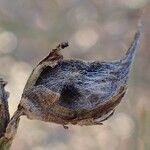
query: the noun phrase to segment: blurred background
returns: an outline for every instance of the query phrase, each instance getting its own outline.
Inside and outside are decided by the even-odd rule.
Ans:
[[[64,57],[70,59],[74,59],[110,61],[120,58],[125,53],[128,48],[136,31],[139,18],[143,23],[142,36],[137,51],[130,75],[128,92],[112,117],[107,121],[105,121],[103,126],[94,126],[88,127],[70,126],[69,130],[65,130],[62,126],[54,124],[28,120],[26,117],[22,117],[17,135],[12,146],[11,150],[98,150],[150,150],[150,76],[150,53],[149,49],[150,45],[150,0],[61,0],[0,0],[0,76],[8,81],[7,89],[10,93],[9,103],[11,116],[16,109],[18,104],[25,84],[34,66],[45,56],[49,53],[49,50],[53,48],[60,42],[68,40],[70,47],[63,50]]]

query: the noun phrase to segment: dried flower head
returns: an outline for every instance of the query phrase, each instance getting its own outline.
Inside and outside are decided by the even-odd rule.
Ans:
[[[138,31],[135,36],[133,41],[129,49],[126,54],[123,58],[113,62],[101,62],[97,61],[91,62],[87,62],[79,60],[63,60],[63,56],[61,54],[61,50],[69,45],[65,42],[59,45],[49,53],[49,55],[40,62],[35,68],[31,74],[24,89],[22,96],[21,101],[19,105],[18,110],[22,111],[24,115],[31,119],[37,119],[48,122],[52,122],[60,124],[64,126],[68,124],[89,125],[102,124],[102,122],[108,118],[114,113],[115,107],[119,104],[125,93],[127,88],[127,81],[130,68],[131,64],[138,41],[140,36],[140,32]]]

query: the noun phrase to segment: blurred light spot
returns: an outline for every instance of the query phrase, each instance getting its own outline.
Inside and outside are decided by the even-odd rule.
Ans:
[[[6,76],[6,78],[9,78],[10,74],[10,69],[13,64],[15,61],[11,56],[4,56],[6,57],[1,57],[0,60],[0,70],[1,68],[0,74],[2,74]],[[6,87],[7,89],[7,86]]]
[[[28,136],[28,144],[31,145],[38,144],[36,145],[41,144],[39,143],[43,140],[46,140],[46,136],[47,137],[45,132],[42,131],[44,130],[37,130],[39,129],[30,131],[30,136]]]
[[[106,24],[105,25],[102,29],[103,31],[104,29],[105,33],[108,33],[113,35],[116,36],[120,34],[122,34],[123,31],[124,33],[124,29],[121,28],[123,27],[125,27],[123,28],[128,27],[127,22],[125,22],[125,21],[120,24],[120,23],[116,21],[114,22],[110,22]]]
[[[33,146],[32,150],[43,150],[43,147],[42,146],[38,146],[34,148]],[[46,148],[45,150],[47,150]]]
[[[93,138],[89,135],[87,135],[85,136],[81,130],[81,135],[79,134],[75,134],[70,140],[70,145],[72,145],[73,149],[76,149],[74,150],[79,149],[80,150],[82,146],[83,150],[90,149],[95,149],[95,142]],[[74,144],[74,143],[78,143],[79,144]]]
[[[8,53],[16,49],[17,45],[17,38],[15,34],[11,32],[6,31],[2,31],[1,33],[0,31],[0,53]]]
[[[95,134],[96,137],[99,142],[100,140],[99,145],[101,150],[107,150],[105,149],[109,150],[107,149],[111,150],[109,149],[114,150],[116,150],[119,144],[118,141],[117,136],[116,138],[112,131],[105,128],[101,128],[99,129],[98,130],[97,134]]]
[[[35,22],[38,28],[39,27],[41,29],[46,30],[47,28],[47,26],[42,19],[38,14],[36,14],[35,21]]]
[[[13,113],[14,108],[15,110],[16,104],[17,103],[19,103],[23,89],[25,85],[31,71],[31,67],[26,63],[22,62],[14,62],[14,63],[10,65],[9,72],[10,78],[9,76],[9,81],[8,81],[9,83],[7,87],[11,94],[10,95],[10,99],[14,100],[12,101],[10,101],[10,106],[12,106],[12,108],[10,112]]]
[[[91,28],[83,28],[85,29],[81,29],[75,33],[74,38],[76,44],[82,48],[85,48],[86,49],[91,47],[96,44],[97,41],[99,37],[98,33],[95,29]]]
[[[134,129],[134,123],[132,119],[131,120],[130,116],[124,113],[119,113],[121,114],[116,115],[116,117],[112,122],[112,129],[113,129],[115,134],[116,134],[122,138],[124,138],[122,139],[126,138],[130,137]]]
[[[58,5],[62,8],[69,7],[67,6],[74,4],[72,3],[76,2],[76,0],[54,0],[57,2],[57,6]]]
[[[139,8],[144,6],[148,1],[149,0],[122,0],[119,2],[126,6],[130,8]]]
[[[60,141],[58,145],[58,143],[55,143],[47,145],[47,149],[46,150],[67,150],[68,145],[66,145]],[[44,149],[44,150],[46,149],[44,147]],[[48,148],[51,147],[50,149]],[[42,150],[43,150],[43,149],[42,149]]]
[[[81,6],[76,8],[74,14],[77,22],[81,24],[86,23],[92,22],[96,20],[97,20],[98,16],[96,9],[90,5],[92,7],[87,6],[89,7],[83,7]]]

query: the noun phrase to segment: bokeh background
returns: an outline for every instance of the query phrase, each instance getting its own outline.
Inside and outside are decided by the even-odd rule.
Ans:
[[[64,57],[69,59],[100,60],[110,61],[120,58],[128,48],[136,30],[140,19],[143,24],[141,40],[137,51],[130,75],[128,92],[112,118],[105,122],[103,126],[82,127],[76,126],[70,126],[69,130],[65,130],[62,126],[54,124],[28,120],[26,117],[22,117],[17,136],[12,146],[11,150],[121,150],[150,150],[150,63],[150,5],[149,0],[31,0],[0,0],[0,76],[8,81],[7,89],[10,93],[9,103],[11,116],[16,109],[18,104],[25,84],[33,68],[44,56],[48,54],[50,49],[53,48],[60,42],[68,40],[71,47],[63,50]]]

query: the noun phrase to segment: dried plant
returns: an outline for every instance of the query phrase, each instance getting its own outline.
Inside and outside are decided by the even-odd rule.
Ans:
[[[131,64],[137,44],[139,40],[140,34],[139,30],[135,35],[134,39],[130,47],[125,56],[118,60],[113,62],[101,62],[97,61],[91,62],[87,62],[79,60],[63,60],[63,57],[61,53],[61,50],[68,46],[67,42],[60,44],[54,49],[50,52],[48,56],[41,61],[34,69],[31,74],[25,86],[20,103],[19,102],[18,108],[11,119],[9,119],[8,102],[7,104],[8,93],[3,89],[6,84],[1,78],[0,83],[0,150],[8,150],[16,134],[18,125],[19,124],[20,116],[25,115],[30,119],[34,119],[41,120],[47,122],[52,122],[63,125],[66,128],[68,128],[68,124],[79,125],[101,125],[103,121],[107,119],[114,113],[115,107],[119,104],[125,93],[127,89],[127,82]]]

